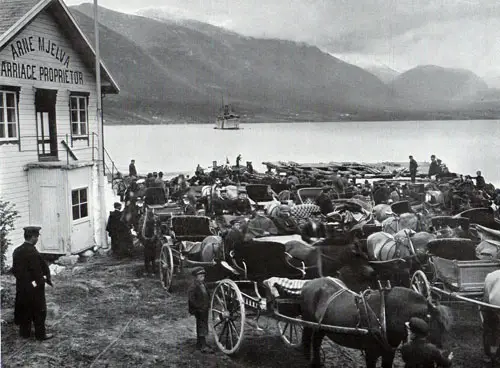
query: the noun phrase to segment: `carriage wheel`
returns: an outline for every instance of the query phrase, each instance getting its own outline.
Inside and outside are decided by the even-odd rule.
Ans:
[[[163,288],[169,291],[171,288],[174,266],[172,250],[168,244],[164,244],[161,249],[160,258],[160,280]]]
[[[431,287],[429,282],[424,272],[420,270],[418,270],[413,274],[410,285],[412,289],[418,293],[424,296],[427,300],[431,301]]]
[[[302,343],[302,338],[303,326],[299,324],[282,321],[277,320],[277,323],[280,334],[281,339],[285,342],[285,344],[293,348],[297,348],[301,347]]]
[[[223,280],[217,286],[213,293],[211,303],[212,329],[216,344],[223,353],[230,355],[234,354],[239,350],[244,338],[245,314],[245,307],[242,295],[236,283],[230,280]]]

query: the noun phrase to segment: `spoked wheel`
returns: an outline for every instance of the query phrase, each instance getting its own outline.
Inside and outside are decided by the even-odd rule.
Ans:
[[[216,344],[222,352],[229,355],[234,354],[239,350],[244,338],[245,314],[245,307],[242,295],[236,283],[230,280],[223,280],[218,284],[213,293],[211,303],[212,329]]]
[[[417,270],[413,275],[411,281],[411,288],[418,293],[424,296],[427,300],[431,301],[431,287],[427,278],[424,272],[420,270]]]
[[[297,348],[301,347],[302,343],[302,338],[303,326],[299,324],[287,322],[288,321],[279,321],[278,319],[277,323],[280,334],[281,339],[285,342],[285,344],[293,348]]]
[[[168,244],[163,244],[160,255],[160,280],[163,288],[169,291],[171,288],[174,267],[172,250]]]

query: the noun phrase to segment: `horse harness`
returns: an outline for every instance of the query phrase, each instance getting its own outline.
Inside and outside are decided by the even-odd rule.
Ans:
[[[386,307],[385,300],[386,294],[390,289],[390,284],[386,287],[382,287],[379,281],[381,302],[379,317],[374,311],[367,301],[373,291],[372,289],[367,289],[360,294],[356,293],[348,288],[338,279],[331,277],[326,278],[341,288],[329,297],[320,316],[317,329],[320,329],[322,322],[331,303],[341,295],[347,292],[354,296],[359,318],[356,329],[362,328],[363,318],[363,314],[365,317],[365,323],[370,334],[381,346],[385,351],[392,352],[396,351],[398,349],[391,346],[387,340],[386,317]],[[371,318],[369,318],[374,315],[375,321]]]

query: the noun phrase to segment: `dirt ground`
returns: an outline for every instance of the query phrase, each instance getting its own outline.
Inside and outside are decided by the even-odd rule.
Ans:
[[[143,267],[139,254],[133,259],[117,261],[106,255],[96,255],[85,263],[78,263],[53,278],[54,288],[47,287],[48,317],[47,321],[48,331],[55,334],[54,339],[41,343],[34,340],[23,340],[17,336],[17,326],[13,325],[14,279],[11,275],[1,275],[2,287],[7,290],[2,299],[2,314],[1,367],[15,367],[230,367],[240,368],[261,367],[307,367],[307,362],[302,356],[301,352],[285,346],[278,335],[275,321],[266,319],[260,325],[267,328],[262,333],[248,326],[242,348],[235,357],[229,357],[218,351],[214,354],[202,354],[194,349],[196,339],[194,318],[188,314],[186,292],[191,278],[185,275],[175,275],[172,294],[167,294],[157,278],[142,277]],[[477,309],[465,306],[453,305],[455,324],[448,345],[455,355],[454,367],[470,368],[483,366],[482,359],[481,326]],[[326,367],[343,367],[347,368],[364,367],[364,359],[360,352],[336,346],[325,341],[323,347],[326,358]],[[398,353],[394,367],[403,367]],[[215,344],[211,336],[208,343],[215,348]]]

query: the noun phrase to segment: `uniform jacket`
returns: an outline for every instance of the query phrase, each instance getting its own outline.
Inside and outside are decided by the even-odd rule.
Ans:
[[[428,176],[432,176],[440,173],[440,169],[439,166],[436,161],[431,161],[429,168],[428,175]]]
[[[120,226],[120,224],[119,224],[122,214],[122,212],[118,210],[113,210],[115,211],[110,212],[107,225],[106,230],[109,234],[111,237],[115,237]]]
[[[188,291],[188,299],[189,313],[192,314],[207,312],[210,306],[210,297],[205,284],[197,280],[195,280],[189,288]]]
[[[45,281],[44,276],[48,277],[46,281],[50,283],[50,271],[47,265],[34,245],[26,242],[14,250],[12,271],[16,279],[15,323],[19,324],[30,319],[33,312],[46,310],[45,291]]]
[[[451,367],[451,362],[444,353],[439,350],[435,345],[428,343],[426,339],[417,339],[409,343],[404,344],[401,349],[402,358],[405,363],[405,368],[424,368],[447,367]]]
[[[291,217],[285,218],[287,219],[280,217],[273,217],[272,220],[276,226],[278,230],[278,235],[289,235],[301,233],[300,232],[297,222]]]

